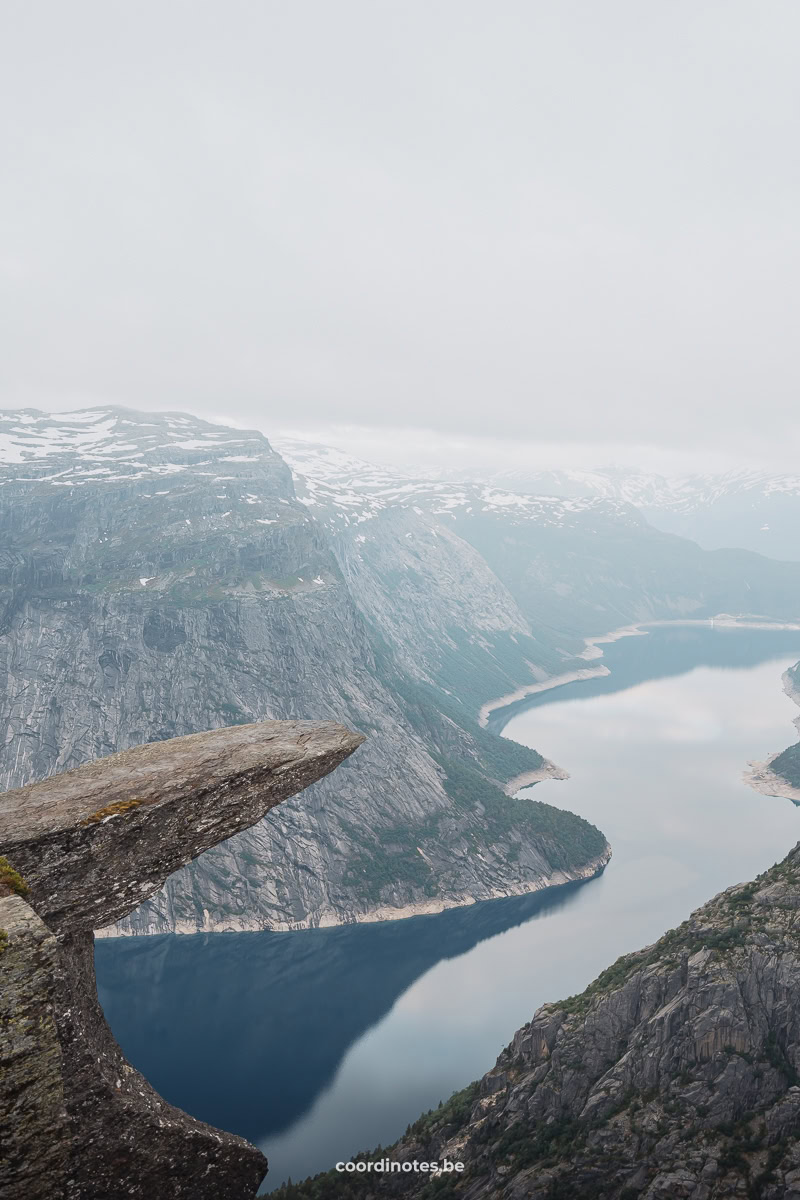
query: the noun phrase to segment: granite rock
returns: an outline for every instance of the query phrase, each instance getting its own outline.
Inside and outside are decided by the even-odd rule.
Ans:
[[[122,917],[163,884],[169,874],[214,845],[256,822],[271,808],[332,770],[365,740],[334,722],[266,722],[223,729],[138,747],[0,796],[0,852],[22,876],[28,893],[0,896],[0,1013],[5,1034],[0,1052],[0,1095],[4,1104],[0,1183],[10,1200],[114,1200],[161,1197],[191,1200],[242,1200],[254,1196],[268,1165],[260,1151],[242,1139],[210,1127],[167,1104],[125,1059],[104,1019],[97,996],[93,957],[94,926]]]

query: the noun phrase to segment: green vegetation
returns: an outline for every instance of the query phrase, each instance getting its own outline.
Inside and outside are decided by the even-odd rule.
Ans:
[[[525,798],[508,798],[501,786],[519,775],[539,769],[544,760],[537,751],[481,729],[469,709],[436,687],[398,675],[388,647],[377,632],[376,672],[397,695],[413,728],[430,748],[443,773],[445,788],[453,807],[431,813],[424,819],[410,824],[366,829],[343,820],[352,847],[345,876],[372,905],[380,905],[385,890],[403,883],[423,897],[434,897],[440,889],[435,873],[420,851],[438,840],[443,822],[457,822],[471,850],[477,854],[492,848],[507,864],[518,861],[525,846],[530,844],[555,869],[569,870],[603,854],[607,844],[599,830],[574,814]]]
[[[8,932],[4,929],[0,928],[0,957],[5,952],[8,942]]]
[[[636,972],[656,963],[677,966],[682,955],[691,955],[704,948],[723,952],[745,944],[749,926],[744,922],[719,930],[692,931],[689,920],[669,931],[649,949],[622,956],[606,969],[581,993],[570,997],[552,1007],[583,1015],[596,997],[610,992],[620,987]]]
[[[404,884],[422,891],[425,896],[434,897],[438,891],[438,885],[431,868],[417,848],[417,842],[424,839],[424,829],[420,827],[394,827],[377,831],[376,841],[366,844],[363,835],[353,845],[362,846],[350,854],[344,880],[349,883],[358,883],[360,893],[370,904],[380,905],[383,890]]]
[[[368,1188],[369,1176],[362,1173],[344,1174],[332,1169],[297,1183],[288,1182],[273,1193],[277,1200],[329,1200],[333,1195],[339,1200],[362,1200]],[[463,1089],[453,1094],[450,1099],[422,1116],[407,1129],[405,1137],[413,1136],[422,1142],[449,1126],[460,1127],[467,1121],[479,1092],[479,1083],[475,1081]],[[452,1194],[456,1182],[466,1180],[467,1173],[458,1176],[458,1181],[445,1177],[432,1178],[420,1194],[421,1198],[443,1197]],[[355,1155],[352,1161],[377,1161],[383,1158],[392,1158],[394,1147],[380,1147]],[[436,1159],[436,1154],[432,1153],[426,1157]]]
[[[784,750],[770,764],[772,771],[784,778],[793,786],[800,788],[800,742]]]
[[[429,1110],[407,1128],[405,1137],[412,1136],[421,1140],[429,1138],[431,1134],[451,1125],[459,1128],[467,1121],[480,1092],[480,1081],[474,1081],[466,1087],[452,1094],[449,1100],[440,1104],[438,1108]]]
[[[503,633],[495,635],[490,648],[471,640],[464,630],[450,627],[447,632],[454,646],[442,646],[442,663],[437,676],[437,682],[442,688],[452,691],[463,701],[469,715],[475,718],[485,702],[515,691],[522,686],[532,682],[529,663],[535,662],[548,668],[555,666],[558,659],[551,648],[526,635]]]
[[[16,894],[23,898],[28,897],[30,889],[21,875],[9,862],[6,857],[0,855],[0,895]]]
[[[793,885],[799,882],[795,865],[786,859],[759,875],[757,879],[719,897],[711,914],[720,919],[720,927],[697,929],[688,920],[666,933],[650,948],[623,956],[601,973],[585,990],[552,1006],[577,1014],[585,1014],[594,998],[622,986],[631,975],[656,963],[677,966],[682,956],[689,956],[704,948],[723,954],[744,946],[753,931],[764,926],[769,914],[753,908],[753,898],[767,884],[780,881]],[[772,1063],[787,1074],[787,1063]]]
[[[545,760],[536,750],[492,733],[478,725],[473,713],[454,697],[432,686],[402,677],[389,681],[393,691],[403,699],[409,719],[417,732],[436,746],[442,754],[453,753],[454,734],[450,722],[467,735],[463,741],[467,761],[485,772],[492,781],[504,784],[520,774],[538,769]]]
[[[799,1086],[800,1080],[796,1071],[778,1042],[775,1032],[771,1031],[767,1038],[765,1049],[765,1055],[771,1066],[783,1074],[789,1087]]]
[[[555,869],[568,869],[580,866],[603,853],[606,847],[605,837],[595,826],[572,813],[541,802],[506,796],[501,789],[488,783],[477,771],[456,761],[443,758],[442,765],[446,772],[445,789],[456,807],[478,815],[484,844],[490,847],[507,843],[511,839],[523,839],[532,843]]]
[[[584,1143],[590,1124],[576,1120],[557,1119],[547,1124],[540,1123],[532,1127],[524,1120],[515,1122],[507,1128],[492,1148],[491,1156],[494,1162],[511,1164],[517,1172],[535,1164],[557,1162],[570,1157],[576,1148]]]
[[[470,847],[476,854],[492,848],[505,862],[517,862],[526,844],[543,856],[553,869],[570,870],[581,866],[602,854],[606,847],[605,837],[596,827],[572,813],[541,802],[510,797],[476,769],[456,760],[436,755],[445,774],[444,785],[453,807],[433,813],[418,823],[366,830],[350,822],[342,821],[353,847],[345,877],[348,882],[358,882],[359,890],[371,904],[379,905],[384,889],[403,883],[432,898],[440,890],[436,875],[418,848],[437,840],[442,822],[457,820]]]

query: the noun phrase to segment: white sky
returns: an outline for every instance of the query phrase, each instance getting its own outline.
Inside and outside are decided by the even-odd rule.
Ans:
[[[110,402],[225,417],[264,429],[353,427],[393,448],[491,439],[491,452],[543,445],[568,459],[714,465],[743,460],[791,467],[800,452],[798,325],[800,213],[800,9],[795,0],[603,0],[90,0],[5,0],[0,9],[0,129],[4,184],[0,192],[0,404],[63,408]]]

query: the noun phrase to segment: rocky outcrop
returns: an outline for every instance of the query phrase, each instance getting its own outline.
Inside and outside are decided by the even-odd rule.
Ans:
[[[347,552],[296,496],[289,470],[261,433],[217,426],[185,415],[98,409],[50,418],[37,412],[0,414],[0,426],[15,454],[0,473],[0,787],[13,788],[141,744],[264,719],[335,719],[370,733],[366,745],[331,781],[322,779],[298,803],[290,800],[241,836],[216,847],[112,927],[116,933],[223,931],[323,926],[453,906],[540,888],[565,867],[582,873],[606,849],[602,835],[575,816],[525,804],[522,822],[485,821],[483,807],[501,815],[503,785],[542,764],[537,752],[481,731],[473,718],[481,702],[528,679],[539,652],[514,604],[474,551],[449,530],[442,534],[411,512],[375,524],[375,540],[354,534]]]
[[[19,893],[0,897],[0,1005],[4,1034],[0,1055],[0,1094],[4,1102],[3,1142],[0,1157],[0,1193],[9,1200],[120,1200],[124,1197],[229,1200],[253,1197],[268,1165],[261,1152],[241,1139],[209,1127],[165,1103],[125,1059],[106,1024],[96,994],[92,928],[120,918],[159,888],[170,873],[260,819],[268,810],[331,771],[357,748],[364,738],[332,722],[264,722],[145,745],[0,796],[0,852],[20,874],[6,873]]]
[[[651,947],[618,960],[579,996],[543,1006],[517,1034],[484,1078],[416,1122],[401,1142],[381,1155],[399,1161],[461,1161],[466,1170],[449,1178],[447,1194],[477,1200],[674,1200],[720,1200],[724,1197],[796,1200],[800,1197],[800,955],[800,846],[754,882],[727,889]],[[411,1171],[349,1182],[334,1174],[283,1191],[283,1197],[421,1196],[427,1180]]]
[[[58,946],[54,934],[19,895],[0,895],[0,1064],[0,1192],[10,1200],[62,1194],[68,1159],[68,1139],[61,1051],[54,1014],[56,992],[60,978]]]
[[[129,913],[163,885],[168,876],[209,848],[250,827],[276,805],[310,785],[345,759],[365,738],[330,722],[267,722],[221,729],[141,746],[0,796],[0,850],[26,879],[36,911],[55,932],[93,931]]]
[[[800,807],[800,741],[784,750],[773,754],[763,762],[750,762],[744,776],[745,781],[756,790],[763,794],[787,798]],[[783,674],[784,692],[800,706],[800,688],[798,682],[800,675],[800,662]],[[794,722],[800,733],[800,716]]]

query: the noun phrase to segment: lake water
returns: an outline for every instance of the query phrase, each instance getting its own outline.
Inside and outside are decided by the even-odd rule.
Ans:
[[[243,1135],[263,1148],[270,1160],[267,1190],[399,1137],[411,1120],[487,1070],[503,1046],[541,1003],[577,992],[619,955],[649,943],[722,888],[752,877],[783,856],[800,837],[800,811],[788,800],[762,796],[741,782],[744,767],[794,742],[797,708],[782,691],[780,675],[800,657],[800,633],[670,626],[603,647],[611,675],[563,686],[494,715],[493,728],[534,747],[571,772],[570,780],[544,782],[527,794],[582,814],[601,828],[613,846],[614,858],[601,877],[542,895],[490,902],[411,920],[316,931],[99,940],[96,951],[99,995],[108,1019],[125,1053],[166,1099],[204,1120]]]

